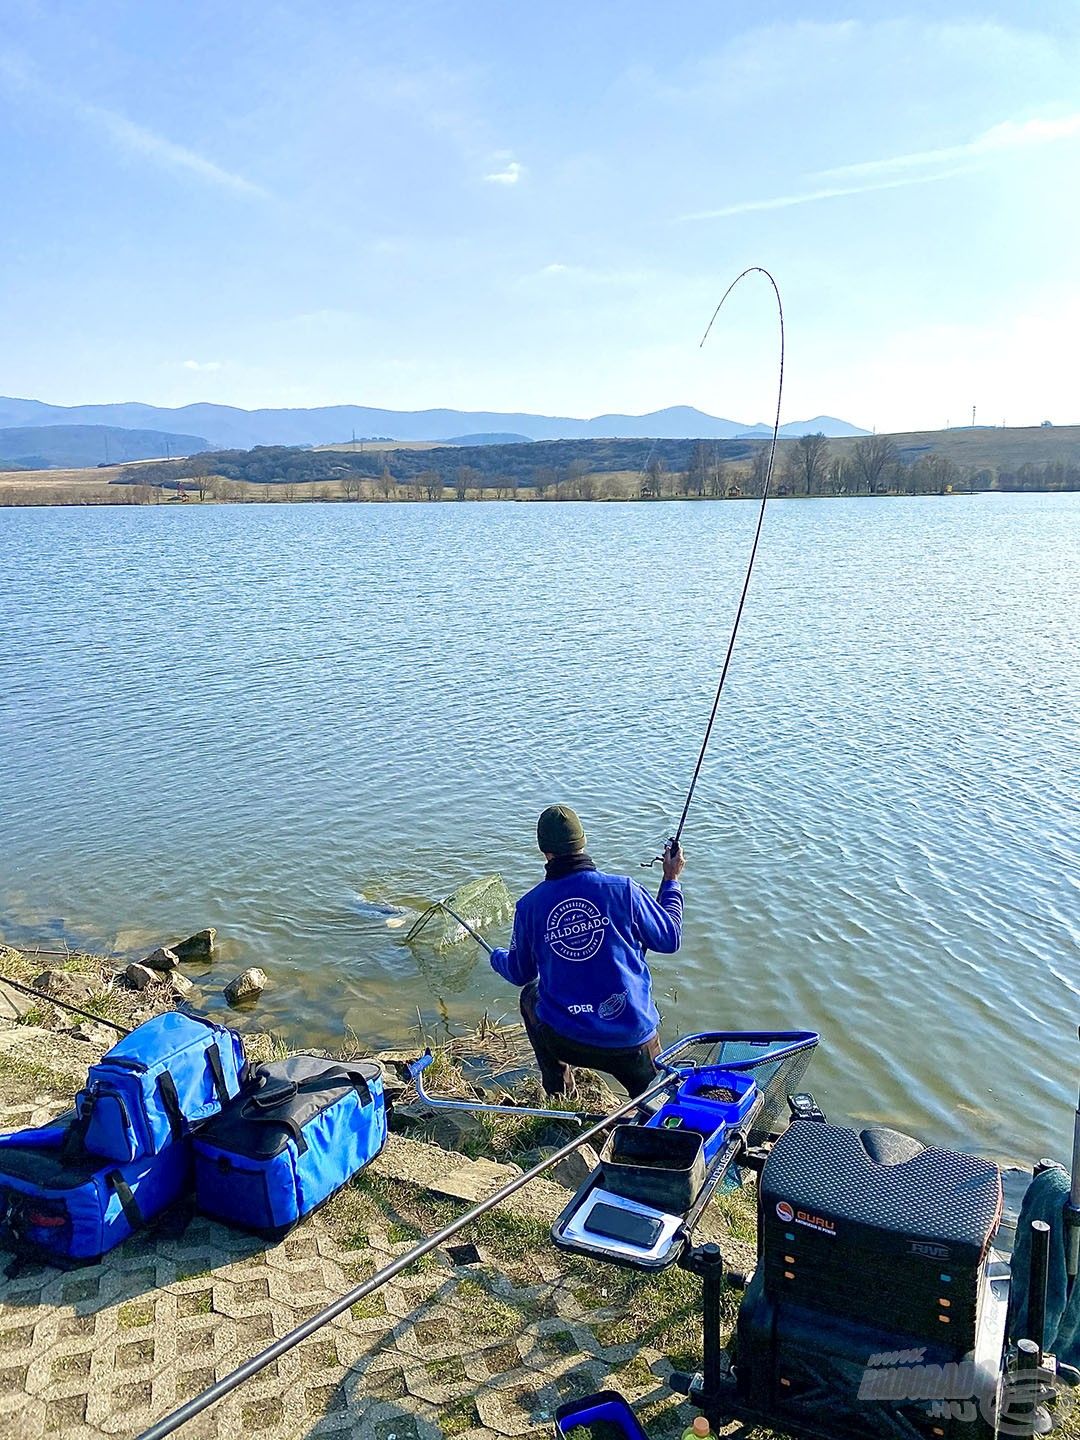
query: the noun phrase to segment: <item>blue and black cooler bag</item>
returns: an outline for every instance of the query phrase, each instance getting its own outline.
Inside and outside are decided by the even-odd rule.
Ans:
[[[66,1266],[94,1263],[178,1199],[190,1187],[191,1155],[189,1142],[167,1147],[163,1153],[120,1163],[87,1154],[70,1140],[76,1116],[71,1114],[50,1125],[0,1135],[0,1245],[20,1256]]]
[[[239,1034],[213,1022],[175,1010],[158,1015],[135,1028],[89,1069],[87,1085],[76,1097],[78,1139],[89,1153],[123,1162],[164,1151],[170,1144],[185,1139],[192,1128],[216,1115],[241,1089],[247,1066]]]
[[[331,1196],[382,1150],[387,1133],[382,1071],[375,1062],[338,1062],[303,1053],[254,1067],[246,1090],[194,1136],[196,1206],[206,1216],[275,1240]]]

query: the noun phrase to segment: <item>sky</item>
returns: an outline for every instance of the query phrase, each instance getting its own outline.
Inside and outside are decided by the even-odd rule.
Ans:
[[[409,410],[438,406],[584,416],[685,404],[747,424],[772,418],[778,334],[771,290],[760,275],[741,282],[703,349],[698,342],[726,284],[748,265],[768,266],[781,288],[788,328],[784,420],[831,414],[878,431],[929,428],[978,423],[1080,422],[1080,5],[1071,0],[840,4],[765,0],[531,0],[1,0],[0,22],[0,393],[64,404],[132,400],[172,406],[204,400],[248,407],[353,403]]]

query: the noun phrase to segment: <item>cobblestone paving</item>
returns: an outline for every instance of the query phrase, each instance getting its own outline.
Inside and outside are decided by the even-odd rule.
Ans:
[[[122,1246],[98,1266],[65,1272],[37,1267],[0,1281],[0,1440],[94,1440],[135,1435],[409,1247],[374,1228],[363,1249],[342,1249],[318,1214],[271,1248],[196,1216],[186,1227],[170,1221]],[[354,1436],[383,1440],[436,1440],[453,1434],[471,1440],[551,1433],[551,1414],[561,1400],[599,1388],[632,1355],[627,1346],[601,1346],[594,1332],[612,1312],[584,1310],[565,1280],[557,1251],[538,1256],[535,1283],[518,1286],[487,1269],[484,1290],[470,1268],[455,1269],[442,1253],[412,1268],[272,1365],[180,1431],[184,1439],[249,1436],[267,1440]],[[63,1107],[45,1094],[0,1107],[0,1130],[43,1123]],[[637,1374],[647,1365],[657,1380],[642,1393],[659,1397],[668,1362],[647,1350],[638,1352]]]

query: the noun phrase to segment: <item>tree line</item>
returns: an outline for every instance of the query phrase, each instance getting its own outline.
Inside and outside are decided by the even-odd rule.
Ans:
[[[569,500],[700,498],[727,499],[760,496],[770,467],[770,441],[586,441],[517,445],[361,452],[272,447],[204,453],[182,460],[125,467],[119,482],[139,488],[143,500],[150,489],[182,490],[201,499],[372,500],[516,499]],[[773,463],[772,493],[778,497],[950,494],[991,490],[1063,490],[1080,488],[1080,466],[1060,461],[1021,465],[1016,469],[964,466],[926,446],[900,451],[892,437],[872,435],[835,445],[821,432],[780,443]]]

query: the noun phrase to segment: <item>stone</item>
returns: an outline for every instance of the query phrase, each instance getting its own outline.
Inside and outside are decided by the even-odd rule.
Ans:
[[[124,973],[128,985],[136,991],[141,991],[154,982],[158,978],[152,970],[141,964],[134,963],[128,965]]]
[[[225,998],[230,1005],[235,1005],[244,1001],[255,999],[265,988],[268,982],[265,972],[257,967],[250,967],[228,984],[223,991]]]
[[[181,999],[188,999],[195,990],[195,984],[178,970],[173,970],[167,978],[167,984],[174,995]]]
[[[112,1047],[117,1041],[119,1037],[116,1031],[112,1030],[109,1026],[92,1024],[88,1022],[67,1032],[75,1039],[82,1041],[102,1050],[106,1050]]]
[[[30,997],[0,982],[0,1020],[5,1020],[13,1022],[23,1019],[29,1012],[35,1008],[36,1002]]]
[[[592,1146],[586,1144],[567,1156],[548,1172],[548,1177],[568,1190],[576,1190],[599,1164],[599,1158]]]
[[[429,1107],[416,1103],[403,1103],[395,1100],[389,1112],[388,1119],[389,1126],[393,1129],[408,1129],[430,1122],[433,1114]]]
[[[84,1002],[90,998],[95,988],[90,980],[82,976],[58,970],[47,970],[34,979],[31,986],[49,997],[75,1004]]]
[[[216,929],[209,927],[197,932],[185,939],[175,942],[169,947],[178,957],[181,962],[196,960],[207,960],[213,955],[216,939]]]
[[[399,1071],[404,1071],[408,1064],[416,1060],[423,1051],[417,1047],[410,1050],[402,1049],[392,1049],[375,1052],[370,1058],[380,1063],[386,1071],[392,1072]]]
[[[180,962],[179,957],[175,951],[169,948],[160,947],[147,955],[141,964],[152,970],[164,972],[175,970]]]
[[[436,1110],[431,1130],[432,1141],[447,1150],[460,1150],[463,1144],[471,1140],[486,1139],[487,1133],[480,1116],[472,1113],[443,1110]]]

